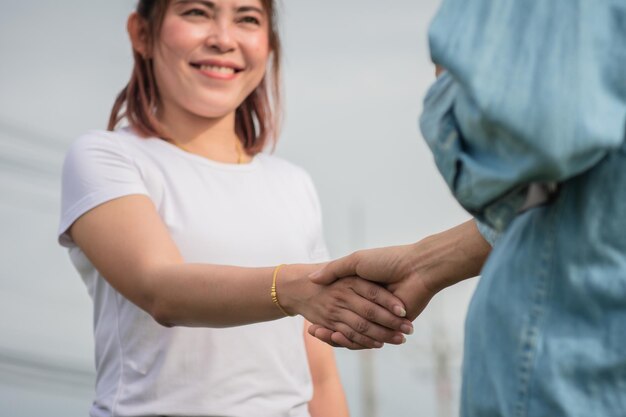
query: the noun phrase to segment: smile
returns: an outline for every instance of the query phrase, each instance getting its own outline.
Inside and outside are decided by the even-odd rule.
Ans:
[[[234,78],[237,74],[243,70],[234,65],[228,63],[208,62],[196,62],[189,64],[194,68],[200,71],[204,75],[208,77],[213,78],[228,80]]]
[[[225,67],[210,65],[198,65],[197,68],[203,71],[217,72],[223,74],[233,74],[236,72],[234,68]]]

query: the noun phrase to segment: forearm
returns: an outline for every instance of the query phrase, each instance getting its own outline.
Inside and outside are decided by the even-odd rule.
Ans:
[[[146,309],[159,323],[169,326],[212,327],[228,327],[283,318],[285,314],[273,303],[270,293],[274,268],[249,268],[217,265],[180,263],[161,267],[151,273],[152,288],[149,297],[151,301]],[[297,292],[308,294],[314,291],[314,286],[305,276],[317,267],[313,265],[289,265],[282,268],[277,278],[277,288],[279,296],[287,300]],[[300,314],[296,304],[290,314]]]
[[[344,391],[337,368],[333,349],[329,346],[314,338],[305,332],[304,336],[307,353],[313,384],[313,396],[309,404],[309,411],[312,417],[348,417],[349,413]],[[305,322],[305,328],[311,323]]]
[[[423,280],[425,285],[435,293],[444,288],[464,280],[478,275],[485,261],[491,250],[491,246],[480,233],[473,219],[447,230],[428,237],[412,245],[412,249],[409,261],[412,269],[411,274]]]
[[[152,285],[143,287],[152,288],[148,308],[143,308],[161,324],[167,326],[212,327],[230,327],[284,318],[285,312],[291,315],[301,315],[311,321],[340,332],[366,346],[379,347],[384,343],[400,344],[404,339],[400,331],[411,332],[411,322],[396,316],[389,311],[395,310],[394,305],[402,305],[401,301],[380,286],[355,278],[348,278],[329,286],[314,284],[307,276],[314,270],[318,269],[321,265],[309,264],[284,265],[277,276],[276,287],[281,308],[274,304],[271,294],[272,280],[275,268],[247,268],[228,266],[179,263],[163,267],[150,273]]]
[[[338,377],[337,378],[329,379],[321,383],[316,384],[314,388],[314,395],[312,399],[309,403],[309,410],[311,417],[349,417],[349,411],[343,388]]]

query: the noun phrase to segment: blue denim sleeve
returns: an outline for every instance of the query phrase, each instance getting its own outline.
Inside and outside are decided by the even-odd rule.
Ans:
[[[493,247],[496,243],[501,234],[501,233],[484,223],[476,219],[475,220],[476,224],[479,232],[486,241]]]
[[[436,164],[459,202],[471,213],[497,230],[504,228],[524,203],[528,183],[563,181],[589,169],[624,141],[626,122],[626,69],[626,2],[621,0],[445,0],[430,28],[429,37],[433,61],[448,69],[427,93],[420,123],[423,134],[435,156]]]

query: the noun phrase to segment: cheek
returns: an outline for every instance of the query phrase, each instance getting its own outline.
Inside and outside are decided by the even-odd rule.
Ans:
[[[259,35],[247,39],[246,46],[250,59],[253,60],[256,65],[260,65],[265,67],[269,58],[270,53],[269,48],[269,40],[267,35]]]
[[[163,23],[158,41],[155,45],[154,56],[154,70],[157,84],[161,93],[165,97],[170,97],[173,93],[181,88],[180,74],[184,66],[188,65],[188,58],[190,53],[202,38],[202,34],[192,27],[174,19],[166,19]]]
[[[190,25],[182,20],[173,18],[169,19],[166,18],[163,23],[156,49],[160,49],[162,57],[169,61],[175,59],[181,59],[186,60],[193,49],[203,42],[205,35],[204,31],[200,28],[194,25]]]

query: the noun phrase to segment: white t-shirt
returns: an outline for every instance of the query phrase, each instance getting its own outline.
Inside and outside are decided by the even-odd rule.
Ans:
[[[259,153],[249,164],[238,165],[219,163],[184,151],[160,139],[142,139],[127,129],[114,132],[91,132],[79,138],[68,151],[63,168],[61,221],[59,231],[59,243],[69,248],[70,258],[83,279],[94,302],[95,357],[97,370],[96,397],[91,410],[91,417],[118,416],[163,416],[309,417],[307,406],[313,392],[303,339],[303,319],[299,317],[230,328],[165,328],[111,287],[66,233],[76,218],[100,204],[125,195],[144,194],[152,200],[186,262],[249,266],[274,266],[281,263],[323,262],[328,258],[322,235],[319,203],[312,181],[305,171],[277,157]]]

